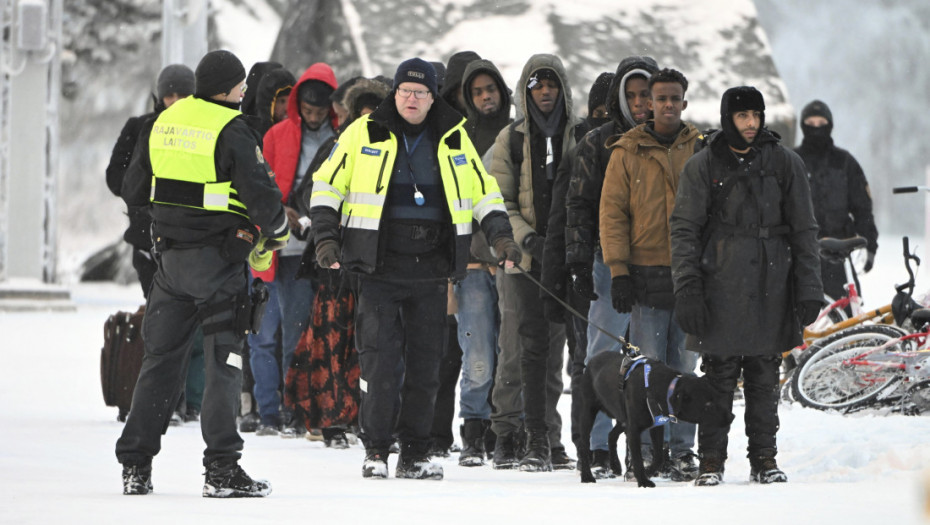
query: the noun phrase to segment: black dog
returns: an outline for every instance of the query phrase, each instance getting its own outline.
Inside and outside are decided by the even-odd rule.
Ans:
[[[608,437],[611,470],[619,476],[622,470],[617,452],[617,443],[620,433],[625,432],[634,473],[639,487],[655,487],[654,483],[648,478],[663,467],[664,422],[676,419],[692,423],[725,426],[730,424],[734,417],[727,408],[722,394],[703,378],[681,375],[661,362],[641,357],[632,359],[619,352],[603,352],[591,359],[584,372],[581,387],[580,437],[576,444],[582,483],[595,483],[591,470],[590,435],[598,410],[617,420]],[[641,447],[641,432],[650,428],[654,462],[647,476],[644,466]],[[646,374],[648,368],[648,389]]]

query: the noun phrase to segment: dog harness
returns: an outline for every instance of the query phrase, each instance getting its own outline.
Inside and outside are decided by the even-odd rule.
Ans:
[[[680,373],[670,381],[666,394],[668,414],[664,413],[659,402],[654,398],[653,389],[649,389],[649,379],[651,372],[651,366],[648,359],[644,356],[640,355],[633,358],[627,357],[622,364],[621,369],[621,374],[623,377],[621,384],[621,390],[628,379],[636,367],[640,365],[644,366],[644,379],[646,394],[646,400],[648,409],[653,420],[653,427],[663,425],[669,422],[677,423],[678,419],[675,415],[671,400],[678,381],[681,377]]]

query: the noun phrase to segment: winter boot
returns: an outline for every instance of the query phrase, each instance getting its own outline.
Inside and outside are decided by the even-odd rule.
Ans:
[[[386,479],[388,476],[388,463],[389,452],[382,449],[368,449],[366,453],[362,471],[363,478]]]
[[[401,450],[395,472],[396,478],[440,480],[443,480],[443,469],[441,465],[430,461],[428,449],[418,444],[405,443],[401,445]]]
[[[699,468],[696,463],[696,455],[689,451],[683,455],[670,460],[668,471],[668,478],[672,481],[678,482],[693,481],[698,475]]]
[[[484,465],[485,447],[484,435],[487,428],[486,421],[479,419],[466,419],[460,430],[463,446],[462,450],[459,456],[459,465],[469,467]]]
[[[244,433],[256,432],[257,429],[260,423],[260,418],[257,412],[250,412],[241,417],[239,424],[239,432]]]
[[[550,448],[550,457],[553,470],[574,470],[576,465],[576,460],[567,455],[564,445]]]
[[[514,469],[518,464],[518,460],[516,454],[516,436],[514,432],[503,434],[497,436],[493,456],[493,469]]]
[[[610,453],[606,450],[600,450],[594,449],[592,453],[591,472],[595,479],[608,479],[615,478],[616,474],[612,470],[610,466]]]
[[[701,453],[700,460],[700,464],[697,477],[694,481],[694,486],[715,486],[723,483],[724,465],[725,460],[723,456],[718,454]]]
[[[787,477],[785,473],[778,468],[776,461],[774,457],[750,457],[751,472],[750,475],[750,481],[762,484],[779,483],[787,482]]]
[[[269,417],[262,417],[260,423],[256,429],[256,436],[279,436],[281,427],[279,420],[279,416],[277,414]]]
[[[253,480],[238,464],[235,460],[217,460],[207,464],[203,492],[203,497],[220,498],[261,497],[269,495],[272,489],[270,483],[264,480]]]
[[[527,472],[547,472],[552,471],[551,453],[548,436],[545,431],[541,431],[530,430],[528,433],[526,452],[518,466],[519,470]]]
[[[153,491],[153,486],[151,480],[151,465],[133,465],[125,464],[122,471],[123,491],[123,495],[143,495],[148,494]]]
[[[337,449],[349,449],[349,443],[345,431],[341,428],[334,427],[332,428],[325,428],[321,430],[324,438],[325,447]]]

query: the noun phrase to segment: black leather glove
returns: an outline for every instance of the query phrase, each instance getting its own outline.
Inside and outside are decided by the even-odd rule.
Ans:
[[[686,288],[676,293],[675,308],[675,318],[684,332],[697,336],[701,336],[705,332],[709,318],[709,312],[702,291],[698,288]]]
[[[536,233],[532,233],[523,238],[523,248],[529,252],[531,256],[541,263],[542,263],[544,249],[545,237]]]
[[[561,324],[565,324],[566,320],[565,311],[564,307],[556,301],[553,297],[547,295],[541,298],[543,302],[543,308],[544,316],[549,322]]]
[[[799,321],[802,327],[806,327],[815,321],[819,315],[823,304],[819,301],[809,301],[801,301],[796,308]]]
[[[591,265],[584,263],[577,263],[570,265],[569,270],[571,275],[572,285],[575,292],[578,296],[586,300],[594,301],[600,297],[594,292],[593,273],[593,269]]]
[[[522,259],[522,252],[516,242],[511,237],[500,237],[494,241],[493,247],[498,257],[498,265],[502,266],[506,260],[518,265]]]
[[[617,276],[612,278],[611,285],[611,297],[613,308],[620,313],[630,313],[634,304],[631,278],[628,276]]]
[[[867,251],[867,258],[865,264],[863,268],[863,272],[866,273],[870,272],[874,265],[875,251]]]
[[[328,269],[338,262],[340,251],[339,243],[335,240],[329,239],[317,243],[315,250],[317,261],[321,268]]]

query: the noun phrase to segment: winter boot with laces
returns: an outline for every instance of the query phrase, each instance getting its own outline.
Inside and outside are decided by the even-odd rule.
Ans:
[[[722,455],[714,454],[702,453],[700,457],[700,464],[697,477],[694,481],[694,486],[715,486],[723,483],[724,465],[724,459]]]
[[[517,466],[518,460],[516,454],[516,433],[512,432],[497,436],[493,456],[493,469],[512,469]]]
[[[443,469],[441,465],[430,461],[428,449],[418,444],[412,444],[406,443],[401,445],[401,450],[395,472],[396,478],[418,479],[439,480],[443,479]]]
[[[670,460],[668,471],[668,477],[671,481],[678,482],[693,481],[698,475],[699,469],[696,460],[696,456],[693,452],[689,451],[686,453]]]
[[[151,480],[151,465],[133,465],[125,464],[122,471],[123,491],[123,495],[146,495],[153,491],[153,486]]]
[[[594,449],[592,453],[591,472],[595,479],[611,479],[616,477],[616,473],[613,472],[610,466],[610,451]]]
[[[785,473],[778,468],[775,458],[766,456],[767,457],[751,457],[750,460],[751,471],[750,476],[750,481],[762,484],[779,483],[787,482],[787,477]]]
[[[269,495],[272,489],[270,483],[264,480],[254,480],[233,460],[216,460],[206,465],[205,482],[203,489],[203,497],[220,498],[263,497]]]
[[[384,479],[388,478],[388,463],[389,451],[381,449],[367,449],[362,471],[363,478]]]
[[[518,466],[519,470],[527,472],[547,472],[552,471],[551,452],[548,436],[545,431],[538,431],[530,430],[528,434],[526,452]]]
[[[485,420],[477,419],[466,419],[460,430],[463,445],[462,450],[459,456],[459,465],[469,467],[484,465],[485,447],[484,437],[487,425]]]

